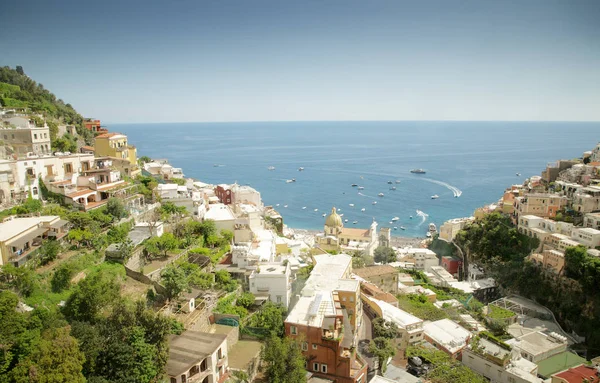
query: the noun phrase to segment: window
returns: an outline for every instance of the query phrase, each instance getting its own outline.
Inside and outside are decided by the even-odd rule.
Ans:
[[[313,363],[313,371],[317,371],[318,373],[319,369],[319,364],[317,363]]]
[[[322,364],[321,367],[321,372],[323,373],[327,373],[327,366],[326,364]]]
[[[278,295],[276,298],[277,303],[282,303],[282,296]]]
[[[313,342],[312,347],[312,349],[315,350],[317,350],[318,347],[316,343],[315,345]]]
[[[297,335],[297,327],[295,326],[290,326],[290,333],[293,335]]]
[[[170,378],[170,383],[177,383],[177,382],[176,378]]]
[[[350,302],[354,302],[354,297],[351,296],[350,298]]]
[[[37,134],[34,134],[34,139],[37,139]]]
[[[32,192],[33,190],[33,195],[37,196],[38,194],[38,189],[37,187],[33,187]]]
[[[47,138],[47,133],[44,133],[44,138]]]
[[[303,351],[307,351],[308,349],[308,343],[306,342],[302,342],[301,346],[302,350]]]

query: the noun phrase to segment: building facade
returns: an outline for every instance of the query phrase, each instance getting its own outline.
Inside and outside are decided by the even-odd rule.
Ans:
[[[128,144],[127,136],[119,133],[104,133],[95,137],[95,142],[94,146],[95,150],[95,155],[98,157],[115,157],[121,159],[127,159],[133,165],[137,166],[137,152],[136,147]]]
[[[25,158],[30,154],[39,155],[48,154],[52,152],[49,128],[44,122],[44,126],[36,126],[34,120],[24,116],[4,118],[0,127],[0,139],[7,145],[11,146],[18,158]]]
[[[187,330],[179,335],[172,335],[169,339],[169,354],[166,366],[166,374],[169,383],[213,383],[222,382],[225,378],[228,368],[228,359],[227,334],[213,334]]]
[[[290,264],[288,262],[286,265],[272,264],[262,264],[255,270],[251,274],[249,278],[249,290],[258,298],[265,297],[272,302],[283,306],[287,309],[290,305],[292,286],[292,276]]]
[[[354,274],[376,285],[384,291],[395,294],[398,292],[398,269],[388,265],[381,265],[379,266],[372,266],[363,268],[355,269]]]
[[[316,376],[342,383],[365,383],[367,379],[367,364],[357,353],[358,330],[362,323],[362,307],[359,282],[350,278],[352,269],[350,256],[343,254],[333,255],[325,254],[314,257],[316,264],[302,291],[298,301],[285,319],[285,330],[286,336],[301,340],[302,352],[306,360],[307,370]]]

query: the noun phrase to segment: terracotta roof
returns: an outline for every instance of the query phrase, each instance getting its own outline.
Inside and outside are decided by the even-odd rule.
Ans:
[[[398,270],[390,265],[382,265],[378,266],[374,266],[357,269],[353,270],[353,273],[365,279],[369,277],[382,275],[387,274],[398,274]]]
[[[124,135],[120,133],[111,132],[113,133],[104,133],[97,136],[94,138],[108,138],[119,135]]]
[[[95,149],[94,147],[90,146],[82,146],[81,149],[89,151],[94,151]]]
[[[95,193],[95,191],[89,188],[82,188],[84,189],[80,189],[75,192],[66,195],[68,196],[66,197],[73,198],[79,197],[84,195],[89,194]]]
[[[567,370],[556,374],[552,376],[554,376],[565,380],[570,383],[581,383],[585,380],[590,383],[595,383],[600,381],[600,378],[598,377],[596,369],[585,365],[580,365],[580,366],[573,368]]]
[[[361,283],[361,288],[364,293],[376,299],[384,301],[393,305],[397,305],[398,302],[396,297],[393,294],[385,292],[375,285],[370,283],[365,283]]]
[[[342,235],[355,236],[359,236],[368,237],[369,235],[369,229],[349,228],[343,228],[341,229],[341,233]]]

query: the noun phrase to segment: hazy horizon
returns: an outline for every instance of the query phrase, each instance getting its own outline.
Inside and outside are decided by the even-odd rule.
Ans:
[[[245,1],[188,1],[168,2],[134,0],[125,2],[110,0],[99,2],[25,0],[0,5],[2,32],[0,65],[23,66],[25,73],[87,116],[111,123],[186,122],[349,121],[600,121],[600,0],[536,0],[522,1],[464,0],[460,1],[430,0],[419,1],[385,0],[374,2],[351,0],[284,2],[271,0]]]

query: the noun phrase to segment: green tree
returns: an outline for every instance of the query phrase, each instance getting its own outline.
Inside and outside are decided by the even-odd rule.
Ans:
[[[374,258],[375,262],[379,263],[383,263],[386,264],[390,262],[394,262],[396,260],[396,256],[395,252],[392,248],[380,246],[375,249],[374,254]]]
[[[250,320],[249,326],[254,327],[262,327],[270,330],[280,337],[284,337],[284,322],[287,312],[283,306],[275,304],[269,301],[261,306],[260,310],[251,317]]]
[[[77,247],[82,246],[90,246],[91,242],[94,237],[93,233],[86,229],[71,229],[67,235],[67,240],[72,243],[75,243]]]
[[[42,340],[35,351],[26,359],[18,364],[11,373],[12,380],[17,383],[36,382],[44,383],[49,382],[65,382],[82,383],[86,381],[82,373],[82,365],[85,359],[84,355],[79,349],[78,343],[76,339],[70,335],[70,327],[45,330]]]
[[[161,284],[165,287],[167,298],[172,299],[177,298],[183,291],[187,289],[189,285],[187,276],[184,271],[177,267],[172,265],[168,265],[161,273]]]
[[[373,327],[373,337],[376,338],[382,337],[388,339],[395,339],[401,336],[398,326],[394,322],[388,321],[380,317],[374,319],[372,323]]]
[[[254,294],[253,294],[249,292],[246,292],[239,296],[237,300],[236,305],[243,307],[247,309],[254,304],[255,298]]]
[[[78,284],[74,291],[67,300],[64,309],[65,316],[70,320],[93,322],[98,319],[98,315],[104,309],[114,303],[119,296],[120,287],[113,276],[103,271],[87,276],[87,277],[80,282]]]
[[[267,381],[273,383],[303,383],[307,381],[306,375],[306,371],[304,367],[305,360],[301,352],[299,343],[289,338],[279,338],[276,334],[272,334],[266,341],[261,352],[261,358],[265,366],[264,373]]]
[[[62,248],[59,242],[55,240],[46,240],[42,245],[39,250],[40,259],[42,266],[56,259]]]
[[[215,273],[215,283],[218,289],[222,289],[229,292],[233,291],[237,288],[238,284],[236,280],[232,279],[231,274],[226,270],[220,270]]]
[[[18,297],[12,292],[4,290],[0,292],[0,343],[1,347],[0,357],[0,381],[3,381],[1,377],[5,375],[12,367],[23,355],[29,352],[22,347],[24,336],[27,330],[27,323],[24,315],[15,311],[19,301]]]
[[[142,165],[146,163],[152,162],[152,160],[150,157],[146,156],[143,156],[138,159],[138,160]]]
[[[39,277],[34,271],[26,267],[16,267],[11,264],[5,264],[0,270],[0,281],[7,287],[15,290],[22,295],[26,297],[30,296],[39,285]]]
[[[53,274],[50,282],[52,291],[56,293],[59,293],[64,290],[69,288],[75,271],[73,267],[69,264],[61,264],[55,271]]]
[[[161,252],[164,257],[168,256],[168,252],[176,249],[178,245],[178,241],[176,237],[171,233],[165,233],[160,237],[153,237],[145,241],[144,246],[147,252],[155,256],[161,255]]]
[[[587,249],[582,245],[575,247],[570,247],[565,250],[565,267],[564,271],[567,276],[577,280],[581,279],[584,276],[586,267],[589,259],[588,260]]]
[[[22,66],[18,65],[20,66],[16,66],[15,71],[16,69],[16,72],[20,75],[25,75],[24,71]]]
[[[122,218],[126,217],[127,213],[126,209],[121,200],[113,197],[108,200],[106,207],[106,213],[113,217],[113,222],[118,221]]]
[[[373,354],[377,357],[378,362],[379,370],[382,374],[386,371],[387,367],[387,363],[388,359],[392,357],[396,354],[396,350],[391,341],[387,338],[382,337],[378,337],[373,339],[369,345],[369,352]]]

